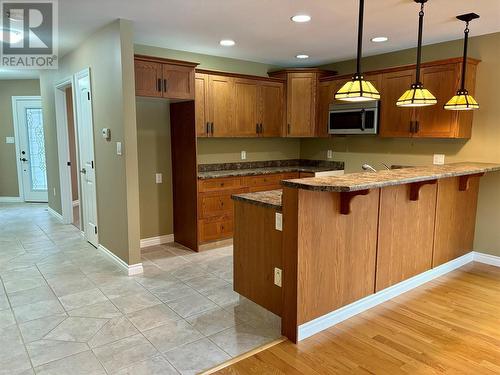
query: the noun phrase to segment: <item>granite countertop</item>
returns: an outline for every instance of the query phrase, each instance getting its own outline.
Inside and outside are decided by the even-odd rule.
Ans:
[[[437,165],[388,170],[379,171],[378,173],[368,172],[347,174],[343,176],[327,177],[318,177],[288,180],[282,181],[282,185],[287,187],[318,191],[337,192],[347,192],[378,188],[444,178],[490,172],[500,171],[500,164],[465,162],[436,166]]]
[[[231,177],[250,176],[259,175],[280,173],[301,172],[316,172],[327,171],[332,170],[332,168],[324,167],[298,166],[284,166],[280,167],[263,167],[246,169],[224,170],[214,171],[198,172],[198,179],[205,179],[216,178]]]
[[[282,207],[282,189],[278,190],[273,190],[260,192],[232,195],[233,200],[241,201],[269,208],[275,209],[281,213]]]
[[[204,179],[230,177],[252,176],[259,175],[280,173],[301,172],[310,172],[310,173],[344,169],[344,163],[335,161],[310,160],[302,159],[294,159],[292,160],[278,160],[232,163],[205,164],[199,165],[198,179]]]

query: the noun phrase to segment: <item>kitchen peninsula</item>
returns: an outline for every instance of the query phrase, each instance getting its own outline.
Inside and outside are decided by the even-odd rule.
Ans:
[[[500,171],[500,165],[485,163],[459,163],[440,166],[417,167],[368,173],[356,173],[335,177],[317,177],[282,181],[283,191],[281,198],[281,190],[235,195],[234,260],[234,286],[236,291],[282,317],[282,334],[296,342],[341,320],[341,315],[358,301],[372,298],[364,308],[368,308],[389,298],[390,290],[408,290],[408,280],[431,270],[456,268],[472,260],[467,258],[473,247],[477,203],[480,177],[489,172]],[[275,269],[282,270],[282,286],[275,285]],[[282,214],[282,232],[279,228],[280,216]]]

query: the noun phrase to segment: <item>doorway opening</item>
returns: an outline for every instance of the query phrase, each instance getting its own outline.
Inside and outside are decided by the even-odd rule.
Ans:
[[[41,98],[38,96],[12,96],[14,130],[15,132],[19,191],[19,195],[24,202],[48,202],[48,189],[46,167],[45,147]]]

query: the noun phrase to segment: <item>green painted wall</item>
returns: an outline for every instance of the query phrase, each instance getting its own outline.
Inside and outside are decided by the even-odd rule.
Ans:
[[[304,139],[301,143],[301,158],[324,158],[327,149],[334,149],[335,159],[344,161],[348,171],[360,171],[362,163],[368,162],[376,168],[382,168],[381,163],[417,165],[422,164],[432,164],[433,153],[446,154],[446,162],[463,161],[479,161],[500,163],[500,107],[498,103],[498,87],[500,87],[500,33],[470,38],[470,56],[483,60],[478,66],[476,89],[476,97],[482,108],[474,113],[472,138],[468,141],[460,140],[388,139],[366,136],[337,137],[330,139]],[[500,172],[486,177],[482,181],[479,199],[475,249],[500,256],[500,233],[498,229],[500,224]],[[406,64],[414,63],[416,50],[412,49],[376,56],[363,58],[363,67],[365,71]],[[429,61],[461,56],[462,52],[462,41],[458,40],[423,47],[423,61]],[[342,73],[351,73],[354,68],[354,61],[347,61],[326,66],[335,69]]]
[[[12,108],[12,96],[40,96],[40,89],[39,80],[0,80],[0,176],[2,176],[0,180],[0,197],[19,197],[19,191],[17,169],[17,162],[15,144],[6,144],[6,137],[14,137],[14,130]]]

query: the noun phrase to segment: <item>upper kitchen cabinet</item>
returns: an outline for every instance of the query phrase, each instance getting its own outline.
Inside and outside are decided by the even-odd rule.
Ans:
[[[195,68],[198,64],[188,62],[144,56],[140,55],[136,55],[134,60],[135,64],[135,72],[136,96],[159,97],[176,100],[190,100],[194,99],[195,89]]]
[[[196,74],[196,87],[195,104],[197,137],[277,137],[281,136],[284,124],[285,101],[284,90],[285,85],[282,80],[231,74],[226,74],[199,70]]]
[[[319,78],[328,73],[319,69],[289,69],[271,73],[270,76],[286,79],[287,89],[286,98],[286,110],[287,114],[286,127],[286,136],[293,137],[316,137],[317,110]]]
[[[437,99],[438,103],[432,106],[417,108],[398,108],[395,103],[403,92],[408,89],[415,79],[415,66],[410,66],[401,68],[397,68],[382,74],[381,95],[380,133],[382,137],[446,138],[470,138],[473,118],[471,111],[448,111],[443,108],[444,104],[452,97],[459,87],[462,62],[460,58],[432,62],[423,64],[421,74],[421,80],[424,85]],[[478,60],[468,59],[468,87],[472,95],[474,95],[475,83],[475,78]]]

